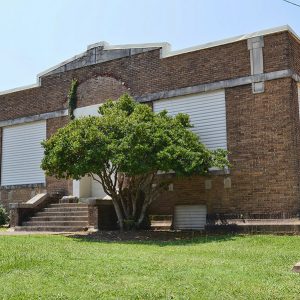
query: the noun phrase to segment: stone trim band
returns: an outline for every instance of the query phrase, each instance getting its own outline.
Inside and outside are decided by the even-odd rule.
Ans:
[[[24,117],[19,118],[0,121],[0,127],[2,127],[20,124],[32,122],[37,121],[45,120],[53,118],[61,117],[69,115],[68,114],[68,109],[63,109],[65,110],[60,110],[52,112],[46,113]]]
[[[204,84],[171,90],[148,94],[140,96],[134,98],[139,102],[150,102],[156,100],[186,95],[196,93],[212,91],[220,89],[228,88],[250,84],[259,83],[266,81],[278,79],[291,77],[294,81],[300,82],[300,76],[290,69],[285,69],[287,70],[283,70],[266,73],[252,75],[233,79],[225,80]],[[68,109],[65,109],[57,111],[13,119],[8,120],[0,121],[0,127],[2,127],[43,120],[60,117],[68,115]]]
[[[154,93],[135,97],[136,100],[140,102],[148,102],[160,99],[182,96],[195,93],[206,92],[221,89],[228,88],[250,84],[256,83],[260,83],[266,81],[278,79],[292,77],[296,82],[300,81],[300,76],[290,69],[286,69],[288,70],[283,70],[266,73],[261,74],[257,74],[249,76],[215,82],[188,87],[171,90]]]

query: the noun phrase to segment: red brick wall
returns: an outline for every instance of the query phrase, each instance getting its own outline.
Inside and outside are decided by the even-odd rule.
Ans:
[[[299,209],[298,192],[299,194],[298,159],[296,141],[298,133],[295,126],[295,114],[297,107],[293,97],[293,86],[291,78],[265,82],[265,92],[260,94],[252,94],[250,88],[246,86],[238,88],[234,88],[226,90],[228,118],[228,140],[232,169],[233,193],[231,200],[232,207],[242,211],[251,211],[259,213],[270,211],[275,212],[285,212],[290,213]]]
[[[246,40],[242,41],[174,56],[168,58],[160,59],[158,50],[151,51],[132,56],[74,70],[48,76],[42,78],[42,86],[0,96],[1,109],[0,114],[0,120],[4,120],[46,112],[58,110],[66,107],[67,95],[72,78],[76,78],[82,83],[90,78],[101,75],[109,75],[125,83],[130,88],[133,95],[139,95],[190,86],[250,75],[250,58]],[[264,37],[264,56],[265,72],[285,69],[289,67],[291,60],[289,42],[290,37],[287,31]],[[9,105],[2,105],[2,103],[9,103]]]
[[[150,214],[173,215],[174,206],[180,204],[203,204],[207,205],[208,214],[219,212],[224,212],[220,208],[223,206],[227,206],[231,189],[224,189],[224,178],[229,176],[217,176],[199,177],[195,176],[186,178],[177,178],[173,175],[173,191],[166,191],[155,201],[151,205],[149,212]],[[212,189],[205,189],[205,180],[211,180]]]
[[[70,81],[64,81],[62,80],[59,86],[50,86],[46,88],[45,86],[38,87],[3,95],[0,95],[0,104],[1,108],[0,113],[0,120],[4,120],[13,119],[21,117],[39,114],[59,110],[67,107],[67,97],[68,91],[70,87]]]
[[[291,79],[282,79],[265,82],[265,92],[260,94],[253,94],[250,85],[226,89],[227,132],[229,157],[231,163],[230,174],[225,176],[211,176],[212,184],[212,189],[206,191],[204,183],[205,178],[195,177],[174,182],[174,191],[165,193],[157,202],[152,205],[151,213],[172,214],[174,205],[181,203],[190,203],[208,204],[208,213],[253,214],[278,214],[283,213],[287,215],[294,214],[299,211],[299,126],[294,125],[299,123],[298,108],[295,91],[295,85]],[[231,178],[231,189],[224,188],[224,180],[227,177]]]
[[[173,207],[176,203],[207,203],[209,212],[228,213],[296,213],[299,209],[299,120],[296,84],[290,78],[265,82],[265,93],[253,94],[250,85],[226,89],[226,102],[229,157],[232,164],[231,173],[227,176],[212,176],[212,189],[205,190],[204,178],[189,178],[174,181],[174,192],[167,192],[161,197],[161,201],[153,204],[152,210],[166,214],[172,213]],[[151,51],[99,64],[41,78],[43,86],[0,96],[0,120],[4,120],[67,108],[67,95],[71,81],[74,77],[79,80],[78,95],[78,107],[102,102],[109,98],[115,98],[127,90],[134,96],[163,91],[250,75],[250,56],[246,40],[162,59],[158,50]],[[264,71],[268,72],[291,68],[300,73],[300,51],[299,42],[286,32],[264,36]],[[71,193],[72,187],[71,182],[47,178],[48,190],[64,190]],[[66,123],[67,117],[47,120],[47,136]],[[21,198],[21,190],[11,192],[16,193],[14,199],[28,199],[31,189],[26,190]],[[224,177],[231,177],[231,188],[224,189]],[[1,201],[7,203],[9,191],[1,191]]]
[[[162,59],[160,59],[160,50],[151,51],[99,64],[48,76],[41,78],[42,86],[0,96],[0,120],[4,120],[63,109],[67,107],[67,96],[72,78],[76,78],[83,84],[87,80],[100,75],[111,76],[124,83],[131,91],[132,95],[140,95],[212,82],[250,75],[250,56],[247,47],[247,40],[237,42]],[[289,66],[291,59],[288,55],[290,50],[289,45],[289,35],[286,31],[264,37],[265,48],[263,48],[264,56],[265,72],[285,69]],[[104,93],[104,98],[108,95]]]
[[[72,193],[73,184],[72,186],[72,180],[69,180],[57,179],[53,177],[46,177],[47,192],[52,193],[59,193],[65,195],[73,194]],[[55,133],[58,129],[64,126],[68,123],[68,117],[61,117],[59,118],[48,119],[47,122],[47,138],[50,138],[51,135]]]
[[[130,89],[132,95],[139,95],[189,86],[243,76],[249,75],[250,71],[250,60],[246,40],[234,43],[162,59],[160,59],[160,50],[151,51],[99,64],[44,77],[41,80],[43,86],[3,95],[0,95],[0,105],[8,103],[10,105],[4,105],[0,112],[0,120],[4,120],[58,110],[62,109],[67,107],[67,96],[71,81],[74,78],[78,79],[80,83],[99,75],[111,76],[122,82]]]
[[[294,36],[290,34],[289,37],[290,55],[290,68],[299,74],[300,74],[300,44],[299,40],[294,37]]]
[[[263,61],[264,59],[264,72],[271,72],[279,70],[284,70],[289,68],[291,58],[290,53],[289,36],[289,32],[280,32],[270,35],[264,36]]]
[[[95,104],[104,103],[107,99],[111,99],[115,100],[125,93],[130,93],[127,87],[121,82],[112,77],[104,76],[96,76],[98,77],[93,77],[85,81],[79,83],[77,91],[77,107],[87,106]]]
[[[6,190],[1,189],[0,192],[0,204],[3,205],[8,211],[9,205],[9,203],[14,203],[27,201],[28,200],[35,196],[36,194],[45,192],[47,190],[43,187],[35,187],[33,188],[18,188],[13,190],[9,189],[4,189]]]

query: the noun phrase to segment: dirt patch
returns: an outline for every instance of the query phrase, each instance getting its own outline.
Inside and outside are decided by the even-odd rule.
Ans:
[[[150,231],[126,231],[122,232],[118,231],[101,231],[93,233],[77,234],[71,234],[67,236],[93,241],[153,241],[172,241],[191,240],[200,237],[204,237],[207,235],[203,232],[199,231],[160,231],[158,230],[154,231],[148,230]]]

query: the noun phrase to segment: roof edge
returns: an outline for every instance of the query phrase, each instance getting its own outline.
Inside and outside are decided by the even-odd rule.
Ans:
[[[89,50],[98,47],[103,47],[103,50],[116,50],[121,49],[140,48],[153,48],[170,47],[170,44],[166,42],[150,43],[133,44],[115,45],[111,45],[108,43],[104,41],[100,41],[102,42],[95,43],[87,46],[87,50]]]
[[[6,90],[2,91],[0,91],[0,96],[12,93],[21,91],[29,89],[35,88],[40,86],[39,82],[29,85],[22,86]]]
[[[289,25],[282,25],[284,26],[275,27],[264,30],[258,31],[248,34],[241,35],[216,41],[198,45],[178,50],[174,51],[162,51],[161,56],[161,58],[164,58],[178,55],[190,52],[192,52],[200,50],[219,46],[236,42],[259,36],[264,36],[268,35],[285,31],[289,31],[292,34],[298,39],[300,40],[299,36],[297,35]]]
[[[110,45],[108,42],[103,41],[96,43],[87,46],[87,50],[68,59],[56,65],[41,72],[37,74],[37,78],[39,82],[40,78],[53,71],[71,62],[84,56],[87,52],[89,50],[99,47],[103,47],[103,50],[113,50],[126,49],[153,48],[170,48],[170,44],[166,42],[158,43],[133,44],[117,45]]]
[[[254,37],[259,36],[263,36],[285,31],[289,32],[293,35],[300,41],[299,37],[289,25],[285,25],[281,26],[255,32],[248,34],[246,34],[224,39],[199,45],[186,48],[179,50],[172,51],[170,44],[166,42],[158,43],[132,44],[118,45],[111,45],[104,41],[86,46],[88,50],[98,47],[103,47],[104,50],[115,50],[119,49],[142,48],[161,48],[160,57],[165,58],[179,55],[200,50],[219,46],[240,41],[248,39]],[[37,74],[37,83],[21,87],[0,91],[0,95],[3,95],[24,90],[34,88],[40,86],[41,77],[54,70],[76,59],[83,57],[87,53],[85,51],[68,59],[44,71]]]

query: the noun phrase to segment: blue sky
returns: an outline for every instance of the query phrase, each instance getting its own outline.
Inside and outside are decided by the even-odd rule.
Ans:
[[[86,50],[87,45],[101,41],[106,41],[112,44],[144,43],[151,42],[162,42],[166,41],[172,44],[172,49],[175,50],[255,31],[288,24],[300,35],[300,8],[289,4],[281,0],[88,0],[0,0],[0,91],[34,83],[36,82],[36,74],[60,62]],[[296,3],[300,4],[300,0],[290,0]]]

